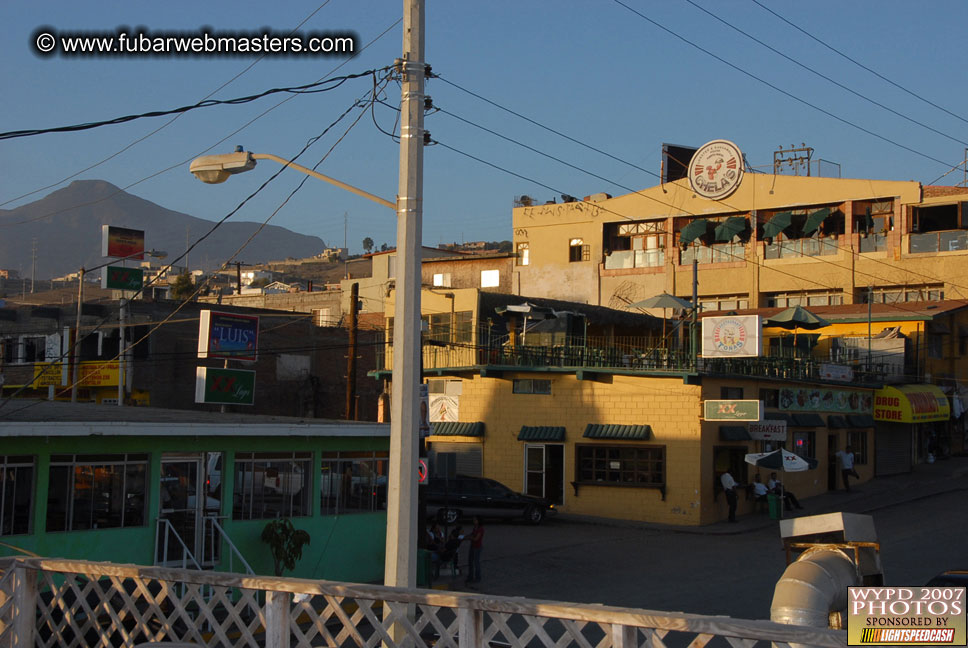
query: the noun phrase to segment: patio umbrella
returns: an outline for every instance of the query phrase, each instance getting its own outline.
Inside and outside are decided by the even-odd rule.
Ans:
[[[781,212],[776,214],[767,222],[763,225],[763,234],[764,238],[773,238],[791,225],[793,216],[792,212]]]
[[[804,459],[799,456],[781,448],[771,452],[746,454],[744,458],[746,463],[773,471],[792,472],[800,472],[816,468],[819,463],[815,460]],[[780,505],[780,518],[782,515],[784,498],[783,493],[784,486],[781,480]]]
[[[817,230],[826,218],[830,216],[831,212],[830,208],[823,208],[811,213],[807,218],[804,224],[802,231],[804,235],[810,235]]]
[[[666,327],[666,320],[665,313],[666,309],[692,309],[692,303],[686,300],[664,292],[663,293],[632,304],[629,306],[645,309],[661,308],[663,311],[663,340],[665,339]]]
[[[716,241],[725,242],[732,241],[734,237],[746,231],[748,225],[746,217],[730,217],[716,226],[714,232]]]
[[[826,327],[830,325],[828,321],[814,314],[801,306],[797,305],[786,309],[775,315],[766,319],[763,324],[764,327],[776,327],[794,331],[794,347],[796,347],[796,342],[797,332],[799,328],[803,328],[807,330],[814,330]]]
[[[686,245],[693,242],[696,238],[705,238],[710,227],[710,222],[706,219],[699,218],[685,225],[680,232],[680,245]]]

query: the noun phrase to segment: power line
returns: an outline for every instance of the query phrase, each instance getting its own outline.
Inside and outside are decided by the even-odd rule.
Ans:
[[[99,166],[125,152],[141,142],[146,140],[170,125],[180,118],[183,113],[179,113],[159,127],[136,139],[112,154],[82,169],[55,182],[20,195],[0,203],[0,207],[59,185]],[[241,77],[266,57],[268,53],[263,53],[246,67],[202,98],[204,100],[208,99]],[[326,0],[314,10],[287,34],[292,35],[324,7],[332,1]]]
[[[927,99],[920,93],[915,92],[886,77],[805,30],[779,14],[758,0],[750,0],[754,3],[777,18],[826,48],[898,89],[919,100],[963,122],[968,123],[967,119]]]
[[[828,76],[810,67],[766,43],[698,4],[695,0],[685,0],[686,2],[735,31],[803,69],[825,80],[857,97],[912,123],[957,143],[968,146],[968,142],[943,132],[904,114],[860,93]]]
[[[842,123],[882,141],[949,168],[953,165],[938,159],[930,155],[914,149],[848,120],[781,88],[770,82],[738,66],[659,23],[620,0],[612,0],[617,4],[623,7],[635,15],[676,38],[746,76],[797,102],[809,107]]]
[[[275,94],[283,93],[296,94],[310,94],[331,91],[341,86],[348,80],[368,76],[385,71],[390,68],[368,70],[354,74],[341,76],[297,86],[269,89],[257,94],[225,100],[207,99],[191,105],[165,110],[161,110],[124,116],[100,121],[42,129],[34,129],[0,132],[0,140],[4,140],[53,133],[72,132],[125,123],[139,119],[184,113],[192,110],[223,105],[238,105],[248,103]]]

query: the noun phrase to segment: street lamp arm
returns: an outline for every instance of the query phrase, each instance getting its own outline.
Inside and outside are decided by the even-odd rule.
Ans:
[[[397,205],[392,202],[340,181],[281,157],[271,154],[263,154],[251,153],[251,158],[256,160],[263,159],[271,160],[292,168],[305,174],[324,181],[396,211]]]

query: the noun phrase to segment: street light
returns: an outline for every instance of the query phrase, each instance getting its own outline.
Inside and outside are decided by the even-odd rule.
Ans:
[[[113,258],[109,261],[90,268],[81,267],[78,273],[79,277],[77,305],[75,327],[74,362],[72,372],[71,403],[77,402],[77,397],[79,378],[80,350],[81,338],[80,331],[83,296],[84,276],[88,272],[104,268],[113,263],[145,255],[161,259],[167,257],[167,252],[155,250],[140,251],[121,258]],[[123,297],[119,304],[119,331],[120,345],[119,350],[123,352],[123,301]],[[119,357],[119,400],[121,391],[120,384],[122,379],[121,372],[121,361]]]
[[[194,159],[190,165],[190,172],[203,182],[210,184],[218,184],[224,182],[232,175],[248,171],[254,169],[258,160],[263,159],[274,161],[331,184],[396,211],[397,207],[395,203],[369,193],[365,191],[278,156],[270,154],[257,154],[246,151],[236,151],[235,153],[204,156]]]

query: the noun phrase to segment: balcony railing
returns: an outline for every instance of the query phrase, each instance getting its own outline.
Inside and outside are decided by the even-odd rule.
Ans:
[[[587,605],[432,590],[420,590],[290,578],[252,577],[236,574],[54,559],[19,558],[0,561],[0,646],[123,646],[183,644],[224,648],[236,647],[267,648],[326,646],[333,648],[410,648],[486,648],[497,645],[512,648],[633,648],[639,646],[774,646],[785,648],[795,645],[835,647],[847,645],[847,632],[778,624],[774,622],[596,605]]]
[[[910,235],[910,245],[909,250],[911,254],[936,252],[959,251],[968,250],[968,230],[944,230]]]

